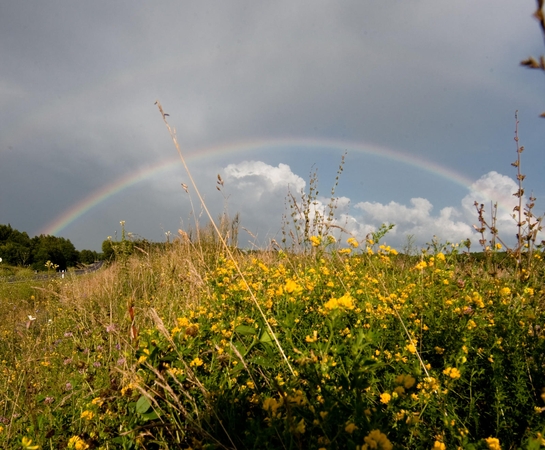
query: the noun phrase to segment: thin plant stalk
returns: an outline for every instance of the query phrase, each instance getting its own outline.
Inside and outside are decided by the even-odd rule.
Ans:
[[[221,243],[236,269],[243,282],[245,287],[263,319],[266,326],[270,334],[273,338],[282,356],[292,375],[296,375],[286,355],[266,317],[246,279],[238,264],[223,237],[205,203],[187,165],[176,136],[176,132],[170,126],[166,118],[166,115],[159,101],[156,102],[156,103],[175,146],[181,161],[203,208],[207,215]]]

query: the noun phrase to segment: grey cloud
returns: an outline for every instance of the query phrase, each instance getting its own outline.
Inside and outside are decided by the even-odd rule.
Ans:
[[[517,108],[523,111],[525,130],[540,130],[542,78],[517,66],[521,58],[542,52],[539,29],[530,16],[534,5],[523,6],[504,0],[494,6],[468,0],[452,3],[423,0],[411,2],[246,2],[211,3],[198,1],[121,2],[52,1],[45,3],[13,2],[3,6],[0,21],[0,54],[3,66],[0,81],[0,222],[12,222],[32,233],[95,190],[142,167],[172,156],[172,144],[153,101],[161,100],[183,148],[201,148],[235,141],[293,136],[375,142],[444,165],[475,180],[491,170],[502,171],[509,162],[512,142],[513,112]],[[139,192],[140,202],[175,209],[179,204],[157,197],[172,188],[166,187]],[[95,224],[94,236],[107,235],[114,212],[98,208],[89,219]],[[538,156],[529,152],[528,176],[538,193],[545,193]],[[141,232],[153,234],[162,222],[179,222],[181,214],[161,214],[158,208]],[[83,230],[69,230],[78,247],[97,245]],[[418,197],[392,178],[380,192],[400,191],[407,198]],[[541,132],[527,132],[526,148],[541,148]],[[268,161],[276,168],[284,156],[271,155]],[[358,185],[343,194],[357,199]],[[433,199],[437,212],[450,205]],[[319,154],[307,166],[325,161]],[[263,227],[273,218],[264,213]],[[59,189],[68,193],[59,200]]]

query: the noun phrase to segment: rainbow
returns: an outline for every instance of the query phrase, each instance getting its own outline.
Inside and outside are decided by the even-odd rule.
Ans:
[[[194,162],[217,156],[221,156],[232,153],[244,153],[255,151],[271,149],[302,148],[306,149],[346,151],[367,154],[420,169],[469,189],[474,180],[438,164],[384,147],[368,143],[359,143],[336,140],[288,138],[286,139],[252,140],[208,147],[193,150],[184,155],[188,163]],[[183,169],[179,157],[177,156],[137,170],[129,174],[115,180],[111,183],[93,192],[79,202],[73,205],[41,230],[38,234],[57,235],[71,224],[107,199],[132,186],[178,165]]]

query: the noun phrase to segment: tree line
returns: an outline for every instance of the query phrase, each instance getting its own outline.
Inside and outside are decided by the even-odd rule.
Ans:
[[[70,267],[75,267],[81,264],[90,264],[103,258],[103,254],[90,250],[84,250],[78,251],[69,239],[47,235],[42,235],[30,238],[26,232],[22,232],[12,228],[10,224],[6,225],[0,224],[0,257],[3,263],[16,266],[30,267],[35,270],[46,270],[45,262],[50,261],[54,264],[58,265],[58,270],[65,270]]]

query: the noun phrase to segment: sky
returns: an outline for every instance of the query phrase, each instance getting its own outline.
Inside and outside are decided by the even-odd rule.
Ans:
[[[132,1],[31,0],[0,4],[0,222],[32,235],[51,234],[69,239],[79,249],[100,250],[103,240],[120,236],[120,221],[136,236],[158,242],[207,220],[155,102],[162,104],[200,193],[214,218],[223,212],[241,217],[240,246],[265,246],[291,227],[288,193],[300,203],[302,189],[308,191],[313,178],[317,184],[316,214],[327,214],[341,158],[346,158],[334,195],[336,228],[361,240],[385,223],[396,225],[383,241],[400,250],[410,242],[420,248],[433,240],[456,243],[469,238],[477,246],[475,201],[484,203],[488,220],[492,202],[498,202],[498,227],[505,242],[512,242],[517,229],[510,215],[515,202],[516,174],[515,111],[518,115],[525,191],[537,197],[535,214],[545,211],[544,141],[545,81],[542,73],[520,67],[520,60],[545,53],[538,23],[532,17],[535,1],[475,0],[291,1]],[[217,190],[218,173],[224,184]]]

